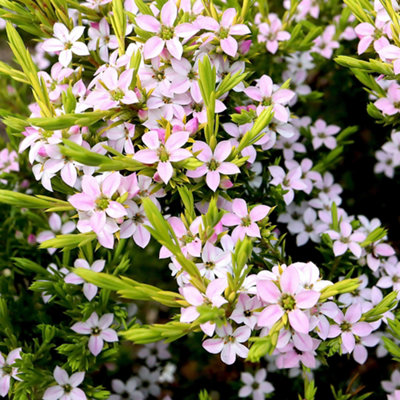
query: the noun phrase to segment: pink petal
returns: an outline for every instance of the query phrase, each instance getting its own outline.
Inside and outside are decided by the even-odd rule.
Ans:
[[[141,247],[141,248],[145,248],[149,242],[151,237],[150,232],[141,225],[139,225],[136,231],[133,235],[133,239],[137,245]]]
[[[256,222],[261,220],[267,216],[270,210],[270,207],[262,205],[258,205],[253,208],[252,209],[250,212],[250,216],[251,220]]]
[[[220,183],[220,175],[218,172],[214,171],[209,171],[206,176],[206,182],[209,188],[215,192],[217,189]]]
[[[47,389],[46,390],[43,396],[43,400],[53,400],[61,398],[61,397],[64,393],[64,389],[60,386],[56,385],[57,386],[52,386]],[[6,396],[5,395],[7,394],[8,390],[7,390],[6,394],[2,394],[2,391],[0,387],[0,395]]]
[[[358,336],[362,337],[367,336],[371,333],[373,329],[371,325],[369,323],[365,322],[357,322],[359,323],[355,323],[352,328],[352,332]]]
[[[166,3],[165,3],[161,10],[161,19],[162,23],[168,27],[172,27],[176,19],[177,15],[177,8],[174,1],[170,0]]]
[[[257,293],[260,298],[264,301],[272,304],[277,303],[281,295],[281,293],[277,286],[271,281],[267,280],[259,280],[257,283]]]
[[[295,267],[294,266],[290,266],[284,270],[281,276],[280,281],[281,288],[282,292],[286,293],[293,294],[297,291],[300,281],[299,274]]]
[[[61,368],[57,366],[56,367],[53,374],[53,375],[55,379],[58,384],[63,385],[67,384],[69,380],[69,377],[66,371]]]
[[[309,325],[309,319],[305,313],[299,309],[291,310],[288,314],[290,324],[294,330],[295,329],[298,332],[306,334],[308,333],[310,328]]]
[[[182,289],[182,293],[186,300],[192,305],[197,306],[201,305],[204,301],[203,296],[197,289],[191,286],[187,286]]]
[[[102,338],[98,335],[91,335],[89,341],[89,349],[94,356],[97,356],[102,351],[104,344],[104,342]]]
[[[295,296],[296,304],[297,307],[302,308],[310,308],[314,306],[317,302],[320,296],[320,292],[309,290],[305,291],[303,291],[299,293]]]
[[[96,296],[98,289],[94,284],[86,283],[85,283],[83,287],[83,291],[86,298],[90,301]]]
[[[164,40],[157,36],[155,36],[147,40],[144,46],[144,58],[146,59],[150,59],[156,57],[161,54],[165,44]]]
[[[232,25],[237,13],[235,9],[236,8],[229,8],[224,11],[224,12],[221,19],[221,26],[225,28],[229,28]]]
[[[140,162],[144,164],[151,164],[156,163],[159,159],[157,152],[153,150],[148,149],[144,149],[139,151],[134,154],[133,159]]]
[[[217,161],[221,162],[225,160],[229,155],[231,151],[232,147],[232,146],[229,140],[225,140],[227,141],[222,141],[218,143],[215,149],[214,153],[214,157]]]
[[[119,340],[117,334],[113,329],[108,328],[103,330],[102,329],[100,336],[107,342],[116,342]]]
[[[182,56],[183,52],[183,47],[181,43],[177,37],[175,37],[171,39],[166,41],[166,46],[171,55],[177,59],[180,60]]]
[[[243,218],[247,217],[248,215],[248,211],[246,202],[242,199],[234,199],[232,203],[232,210],[238,217]]]
[[[82,188],[83,192],[94,199],[95,199],[100,196],[100,189],[99,185],[97,181],[94,177],[88,175],[84,175],[82,179]]]
[[[232,57],[235,57],[237,53],[238,45],[237,41],[231,36],[229,36],[226,38],[221,40],[220,43],[222,50],[228,55]]]
[[[160,23],[157,19],[152,16],[148,15],[140,15],[135,18],[135,21],[139,28],[148,32],[158,33],[159,32],[161,28],[161,24]]]
[[[354,335],[350,332],[343,332],[341,336],[342,340],[342,345],[345,350],[349,353],[353,351],[355,344],[355,340]]]
[[[85,211],[93,210],[95,206],[95,203],[93,198],[84,193],[79,193],[74,195],[73,195],[69,198],[69,202],[73,205],[72,206],[78,210]]]
[[[83,382],[85,374],[84,372],[79,372],[72,374],[69,380],[70,385],[74,387],[76,387],[80,385]]]
[[[208,339],[203,342],[202,345],[204,349],[213,354],[216,354],[221,352],[224,346],[224,342],[222,338],[218,338],[220,339]]]
[[[171,178],[173,174],[173,168],[170,162],[169,161],[163,162],[160,161],[158,164],[157,169],[158,174],[165,184],[167,184]]]
[[[260,327],[271,327],[281,318],[284,313],[284,312],[279,305],[274,304],[269,306],[262,311],[259,315],[259,317],[257,323]]]
[[[118,172],[114,172],[106,177],[103,182],[101,186],[101,190],[104,195],[110,198],[111,198],[116,191],[117,191],[120,185],[121,181],[121,176]]]

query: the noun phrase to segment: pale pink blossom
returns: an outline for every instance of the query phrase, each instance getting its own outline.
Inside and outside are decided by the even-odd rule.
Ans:
[[[272,106],[274,114],[274,118],[281,122],[285,123],[288,122],[290,114],[288,108],[285,107],[294,96],[294,92],[288,89],[282,89],[275,85],[270,77],[264,74],[257,82],[257,86],[250,86],[244,90],[247,96],[258,102],[257,112],[259,113],[268,106]]]
[[[234,36],[243,36],[251,33],[250,29],[244,24],[234,24],[238,12],[233,8],[229,8],[224,11],[219,24],[214,18],[203,16],[199,16],[195,22],[197,28],[213,32],[212,34],[208,33],[208,32],[202,35],[205,39],[207,43],[214,39],[218,39],[222,50],[224,53],[232,57],[236,56],[238,49],[238,43]]]
[[[93,312],[89,318],[84,322],[78,322],[74,324],[71,328],[74,332],[86,335],[90,335],[89,342],[89,349],[94,356],[97,356],[102,350],[104,346],[104,342],[118,342],[118,337],[116,331],[108,327],[112,324],[114,316],[112,313],[104,314],[99,320],[99,318],[96,312]]]
[[[304,290],[300,284],[300,277],[295,265],[291,265],[284,270],[281,275],[279,281],[279,286],[274,282],[270,280],[259,280],[257,283],[257,291],[258,295],[267,305],[265,309],[259,314],[258,325],[264,327],[270,328],[286,314],[288,318],[290,325],[296,332],[307,334],[310,329],[309,315],[304,311],[313,307],[317,302],[320,296],[320,292],[313,290]]]
[[[69,200],[73,207],[80,211],[90,212],[90,226],[95,233],[100,233],[103,229],[106,223],[106,217],[108,216],[112,218],[120,218],[128,214],[124,206],[120,203],[112,199],[112,197],[118,190],[121,180],[121,176],[117,171],[106,176],[101,183],[93,177],[85,174],[82,179],[82,193],[78,193],[70,197]]]
[[[193,153],[200,152],[196,157],[201,161],[205,163],[193,171],[188,171],[186,176],[193,178],[198,178],[206,174],[206,182],[208,187],[215,192],[220,184],[221,180],[220,174],[231,175],[240,173],[240,169],[235,164],[225,161],[230,155],[232,148],[230,141],[222,141],[218,143],[214,151],[204,142],[200,141],[196,141],[192,148]]]
[[[242,326],[233,331],[232,327],[229,323],[227,324],[216,328],[216,332],[217,338],[208,339],[204,341],[202,345],[204,349],[213,354],[221,353],[221,359],[225,364],[232,365],[235,361],[237,356],[243,358],[247,357],[249,350],[246,346],[242,344],[248,340],[251,334],[251,329],[246,326]]]
[[[164,143],[159,138],[158,131],[150,131],[142,136],[142,140],[148,148],[139,151],[132,157],[136,160],[145,164],[153,164],[157,163],[157,172],[164,183],[167,184],[172,177],[174,169],[171,163],[182,161],[192,156],[192,153],[186,149],[182,149],[182,146],[186,144],[189,137],[188,132],[176,132],[170,135]]]
[[[232,233],[232,238],[235,242],[238,240],[243,240],[247,236],[261,238],[260,230],[257,223],[266,217],[270,211],[270,207],[262,205],[258,205],[249,210],[245,200],[241,199],[234,199],[232,203],[232,212],[224,215],[221,221],[223,225],[228,226],[235,226],[235,227]]]
[[[259,33],[257,39],[259,43],[266,43],[266,48],[270,53],[275,54],[278,49],[279,41],[286,41],[290,39],[291,35],[286,31],[282,31],[282,22],[276,14],[272,13],[268,15],[268,22],[264,22],[258,25]]]
[[[364,233],[357,231],[353,232],[353,229],[350,223],[346,221],[341,221],[339,228],[339,232],[330,230],[326,232],[334,242],[333,243],[333,251],[336,257],[337,257],[343,254],[349,249],[356,258],[360,258],[362,250],[360,243],[364,241],[366,237]]]
[[[86,400],[87,398],[84,392],[78,387],[82,382],[85,376],[85,372],[77,372],[73,374],[69,377],[66,371],[59,367],[57,365],[53,373],[54,378],[57,384],[47,388],[43,396],[43,400]]]
[[[46,39],[43,43],[42,49],[46,51],[59,54],[59,61],[62,66],[68,67],[72,60],[72,55],[85,56],[89,55],[88,47],[84,43],[79,41],[79,39],[83,34],[85,27],[79,26],[74,27],[70,33],[64,24],[57,22],[53,26],[54,38]]]
[[[21,348],[16,348],[9,353],[6,358],[0,353],[0,396],[4,397],[7,396],[10,388],[11,378],[18,380],[22,380],[18,376],[18,368],[12,366],[17,359],[21,359]]]
[[[71,272],[64,278],[65,282],[71,284],[78,285],[83,283],[83,291],[86,298],[90,301],[96,296],[98,289],[96,285],[89,283],[85,282],[84,279],[75,274],[76,273]],[[105,264],[105,260],[97,260],[90,265],[85,259],[77,259],[74,263],[74,268],[82,268],[90,270],[96,272],[101,272],[104,268]]]
[[[160,14],[161,23],[154,17],[150,15],[140,15],[136,17],[135,22],[140,29],[154,34],[156,35],[147,40],[144,46],[143,53],[145,59],[151,59],[160,55],[165,46],[169,53],[175,58],[179,60],[181,59],[183,52],[183,46],[179,39],[180,38],[188,39],[197,33],[198,29],[191,23],[183,23],[176,26],[175,27],[178,11],[174,0],[169,0],[162,7]]]
[[[271,383],[266,381],[267,373],[266,369],[263,368],[258,370],[254,376],[247,372],[241,372],[241,380],[244,385],[239,391],[238,396],[241,398],[249,397],[252,396],[253,400],[265,400],[265,395],[273,392],[274,388]]]

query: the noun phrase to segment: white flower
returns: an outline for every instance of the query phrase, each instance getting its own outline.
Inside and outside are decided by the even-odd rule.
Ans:
[[[72,60],[72,53],[81,56],[85,56],[90,54],[86,45],[82,42],[78,42],[78,40],[83,34],[85,27],[79,26],[74,27],[70,33],[65,25],[58,22],[54,24],[53,30],[55,38],[51,38],[44,41],[43,45],[43,49],[48,52],[55,53],[59,53],[59,63],[65,67],[68,67]]]
[[[240,390],[238,395],[242,398],[252,396],[253,400],[261,400],[265,399],[265,394],[271,393],[275,390],[271,383],[265,381],[268,372],[264,369],[260,369],[254,376],[249,373],[245,372],[241,373],[241,380],[245,385]]]

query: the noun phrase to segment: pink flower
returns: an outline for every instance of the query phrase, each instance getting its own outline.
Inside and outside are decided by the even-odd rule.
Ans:
[[[339,48],[339,43],[334,39],[335,33],[335,26],[330,25],[325,28],[325,30],[322,35],[318,36],[314,41],[314,46],[312,50],[320,54],[324,57],[328,59],[332,57],[333,51],[334,49]]]
[[[271,280],[261,280],[257,282],[257,292],[260,298],[269,305],[260,313],[258,321],[259,326],[270,328],[286,314],[288,317],[290,325],[295,331],[306,334],[309,332],[310,328],[309,316],[302,310],[312,308],[317,302],[320,296],[319,292],[311,290],[304,290],[300,284],[300,277],[295,265],[291,265],[284,270],[279,280],[279,286]]]
[[[361,337],[367,336],[371,333],[372,329],[371,325],[366,322],[358,322],[362,315],[361,304],[354,304],[348,308],[345,314],[339,309],[334,319],[337,325],[331,325],[328,337],[333,338],[341,335],[342,343],[342,351],[345,353],[350,353],[354,350],[356,343],[354,335]]]
[[[111,128],[107,130],[105,134],[109,141],[109,145],[116,149],[119,153],[125,151],[126,154],[134,154],[134,147],[132,141],[135,134],[135,125],[125,122],[117,126]]]
[[[86,99],[85,103],[96,110],[107,110],[118,107],[124,104],[128,105],[138,102],[138,99],[134,91],[130,89],[133,73],[132,69],[124,70],[118,77],[118,72],[113,68],[109,67],[101,76],[100,79],[103,85],[98,84],[96,88],[90,93]]]
[[[383,114],[391,116],[399,112],[400,110],[400,86],[394,82],[389,87],[387,93],[387,97],[378,99],[374,104]]]
[[[205,340],[202,345],[204,349],[213,354],[221,353],[221,359],[225,364],[232,365],[235,361],[237,356],[242,358],[246,358],[249,350],[246,346],[242,344],[248,340],[251,334],[251,329],[246,326],[241,326],[233,332],[232,326],[228,323],[220,328],[217,326],[216,333],[219,338]]]
[[[196,141],[194,144],[192,149],[193,153],[200,152],[197,158],[205,163],[193,171],[187,171],[187,177],[196,178],[206,175],[206,182],[209,188],[215,192],[220,184],[220,174],[228,175],[240,173],[240,169],[234,164],[230,162],[225,162],[231,152],[232,147],[230,141],[222,141],[218,143],[214,151],[204,142],[200,141]]]
[[[235,242],[238,240],[243,240],[246,235],[252,237],[261,237],[259,228],[256,222],[260,221],[266,217],[270,211],[270,207],[262,205],[258,205],[254,207],[249,211],[245,200],[241,199],[234,199],[232,203],[232,212],[224,215],[221,220],[222,224],[226,226],[236,226],[232,233],[232,237]]]
[[[84,322],[77,322],[70,328],[77,333],[86,335],[90,335],[89,342],[89,349],[94,356],[97,356],[102,350],[104,346],[104,341],[109,342],[118,342],[118,337],[116,331],[108,327],[112,324],[114,316],[112,313],[104,314],[99,320],[99,318],[96,312],[93,312],[89,318],[89,319]]]
[[[90,226],[96,234],[102,231],[106,223],[106,217],[107,215],[112,218],[120,218],[128,214],[122,203],[112,200],[114,193],[116,193],[120,185],[121,180],[121,176],[118,172],[114,172],[105,177],[105,178],[101,184],[94,177],[87,175],[83,176],[82,181],[82,188],[83,192],[73,195],[69,199],[69,201],[77,210],[82,211],[90,212]]]
[[[120,227],[120,238],[123,239],[127,238],[132,237],[135,243],[142,248],[146,247],[150,241],[151,236],[149,231],[145,227],[145,225],[150,225],[144,211],[143,204],[139,207],[135,202],[131,200],[127,200],[124,204],[128,206],[127,211],[127,218]]]
[[[293,201],[294,197],[294,190],[305,190],[307,187],[301,178],[302,176],[302,171],[300,166],[292,169],[287,173],[279,166],[270,166],[268,168],[273,178],[270,183],[271,184],[276,186],[281,185],[282,189],[288,192],[283,195],[284,200],[287,206]]]
[[[358,49],[357,47],[358,54],[362,54],[368,49],[372,42],[376,40],[377,39],[376,30],[375,26],[369,23],[365,22],[358,24],[355,28],[355,32],[360,40],[358,44]]]
[[[378,51],[379,55],[382,59],[386,61],[393,62],[393,66],[394,74],[399,74],[400,70],[400,49],[398,46],[392,45],[388,45],[377,51]]]
[[[238,44],[236,39],[232,36],[246,35],[251,33],[250,29],[244,24],[234,24],[237,13],[234,8],[229,8],[223,12],[220,23],[219,23],[214,19],[210,17],[199,16],[195,23],[198,28],[216,32],[211,35],[206,33],[202,36],[206,38],[206,42],[208,42],[215,38],[219,39],[221,48],[226,54],[232,57],[236,56],[238,48]]]
[[[320,340],[312,338],[308,335],[297,333],[295,333],[292,338],[292,341],[282,348],[279,348],[279,352],[282,352],[278,356],[276,360],[276,364],[278,368],[296,368],[300,366],[300,362],[305,366],[309,368],[316,368],[316,353],[315,351],[318,347],[320,343]]]
[[[190,38],[199,30],[189,23],[184,23],[174,27],[177,16],[177,8],[174,0],[168,0],[163,6],[160,13],[161,23],[154,17],[150,15],[141,15],[137,16],[135,22],[139,28],[147,32],[155,33],[156,35],[147,40],[144,46],[143,53],[145,59],[150,59],[159,56],[164,48],[165,46],[173,57],[179,60],[181,59],[183,52],[183,47],[179,39],[180,38]]]
[[[96,285],[90,283],[86,283],[83,278],[80,277],[74,273],[69,273],[64,279],[66,283],[78,285],[83,283],[83,291],[86,298],[90,301],[96,296],[98,289]],[[77,259],[74,263],[74,268],[82,268],[90,270],[96,272],[101,272],[104,268],[105,264],[105,260],[97,260],[91,265],[84,259]]]
[[[113,50],[118,48],[118,41],[115,35],[110,35],[110,27],[107,22],[106,18],[102,18],[99,23],[91,23],[88,33],[91,40],[89,41],[88,45],[88,49],[92,51],[99,49],[100,58],[104,61],[107,62],[109,58],[109,49]]]
[[[260,308],[262,305],[259,299],[255,296],[251,298],[245,293],[240,293],[237,304],[230,317],[234,321],[238,324],[244,324],[250,328],[250,329],[254,329],[258,319],[258,313],[256,310]]]
[[[143,135],[142,139],[148,148],[137,152],[133,157],[136,160],[145,164],[152,164],[157,163],[157,172],[165,184],[167,184],[173,175],[173,167],[171,162],[178,162],[186,159],[192,157],[192,153],[188,150],[180,148],[187,142],[189,135],[187,132],[176,132],[170,135],[164,144],[161,142],[157,131],[150,131]]]
[[[87,398],[84,392],[80,389],[78,387],[82,382],[84,378],[85,374],[84,372],[77,372],[73,374],[69,377],[66,371],[60,367],[56,366],[53,374],[55,381],[59,384],[50,387],[46,390],[43,396],[43,400],[86,400]]]
[[[189,254],[194,257],[200,257],[202,246],[202,242],[198,236],[199,232],[199,227],[202,223],[201,217],[195,218],[188,228],[180,218],[176,217],[169,217],[168,222],[172,228],[179,241],[180,246],[182,251],[185,256]],[[166,247],[162,246],[160,252],[160,258],[164,258],[173,256]]]
[[[227,303],[227,300],[222,295],[227,286],[227,280],[223,278],[213,280],[207,287],[206,292],[204,296],[199,290],[192,286],[188,285],[181,289],[182,294],[190,305],[189,307],[181,308],[181,315],[180,322],[192,322],[198,318],[201,314],[197,311],[197,307],[205,303],[209,303],[213,306],[218,308]],[[209,336],[213,335],[215,328],[215,323],[208,322],[200,325],[201,329]]]
[[[84,31],[85,27],[76,25],[70,33],[64,24],[58,22],[54,24],[53,30],[55,38],[52,38],[45,40],[42,47],[45,51],[53,53],[59,53],[59,61],[62,66],[68,67],[72,60],[72,53],[81,56],[85,56],[90,55],[87,46],[82,42],[78,41]]]
[[[6,148],[5,148],[0,151],[0,171],[3,173],[8,173],[12,171],[19,171],[18,156],[16,152],[14,151],[10,151]]]
[[[56,234],[67,234],[71,233],[75,230],[76,226],[75,222],[70,220],[63,224],[60,216],[56,213],[52,213],[49,218],[48,222],[51,230],[41,231],[37,236],[37,242],[42,243],[45,241],[56,237]],[[50,254],[54,254],[56,250],[55,248],[49,248],[48,251]]]
[[[362,232],[357,232],[352,233],[353,229],[350,223],[346,221],[342,221],[340,224],[340,231],[338,232],[331,230],[327,231],[328,234],[334,242],[333,245],[333,251],[336,257],[337,257],[343,254],[348,250],[352,252],[355,257],[360,258],[362,251],[361,247],[359,243],[365,240],[366,236]]]
[[[18,380],[22,380],[17,376],[18,372],[18,368],[12,366],[17,359],[21,359],[21,348],[18,348],[11,351],[6,358],[0,353],[0,396],[4,397],[8,394],[10,387],[11,378]]]
[[[226,278],[227,273],[231,271],[231,265],[232,259],[230,251],[225,251],[207,241],[203,248],[201,252],[201,256],[203,263],[195,263],[200,272],[202,276],[212,281],[217,277],[220,278]]]
[[[326,122],[321,119],[318,119],[313,126],[310,127],[310,130],[313,137],[312,141],[313,149],[317,149],[323,145],[332,150],[336,147],[336,139],[332,136],[340,132],[340,127],[335,125],[331,125],[327,126]]]
[[[257,39],[259,43],[266,43],[266,48],[270,53],[275,54],[278,49],[279,41],[284,41],[289,40],[291,36],[290,33],[280,30],[282,29],[282,25],[281,21],[276,14],[271,13],[268,17],[268,22],[261,23],[258,27],[259,29],[259,33]]]
[[[54,102],[60,98],[62,92],[68,89],[68,84],[63,83],[74,71],[70,68],[65,68],[59,63],[55,63],[51,69],[51,75],[44,71],[39,71],[38,74],[39,78],[44,80],[49,93],[49,99]]]
[[[241,372],[241,380],[244,385],[239,391],[238,396],[242,398],[248,397],[252,395],[253,400],[265,400],[265,395],[273,392],[274,388],[271,383],[266,381],[267,373],[266,369],[263,368],[258,370],[254,376],[247,372]]]
[[[259,102],[260,103],[257,109],[258,114],[267,107],[271,105],[274,113],[274,118],[281,122],[286,123],[289,119],[289,112],[286,106],[294,96],[294,92],[288,89],[281,89],[274,85],[272,80],[268,75],[264,75],[257,81],[257,85],[248,87],[244,91],[250,98]]]

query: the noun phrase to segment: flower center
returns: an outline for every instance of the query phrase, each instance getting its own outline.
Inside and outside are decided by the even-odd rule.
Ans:
[[[100,197],[102,198],[98,198],[95,203],[96,203],[97,209],[103,211],[107,209],[109,205],[109,199],[108,199],[104,197]]]
[[[220,164],[214,159],[211,159],[209,163],[208,164],[208,169],[211,171],[216,171]]]
[[[66,384],[63,386],[64,392],[65,393],[70,393],[72,390],[72,386],[70,384]]]
[[[159,150],[158,148],[158,153],[159,159],[161,162],[165,162],[169,160],[169,154],[167,150],[164,145],[160,145]]]
[[[229,35],[229,30],[225,29],[226,28],[221,28],[220,31],[219,35],[220,39],[226,39]]]
[[[161,33],[161,38],[164,40],[169,40],[173,38],[174,36],[174,29],[175,28],[171,27],[162,26]]]
[[[247,217],[243,217],[241,220],[242,224],[242,226],[247,227],[251,225],[251,220],[249,216],[245,216]]]
[[[340,324],[340,329],[344,332],[350,331],[351,329],[351,324],[349,322],[345,321]]]
[[[122,90],[121,89],[117,89],[111,92],[111,96],[114,101],[119,101],[123,99],[124,98],[124,94]]]
[[[98,327],[93,327],[91,330],[92,335],[98,336],[96,335],[99,335],[101,333],[101,329]]]
[[[210,270],[214,269],[215,265],[215,263],[210,261],[208,262],[207,262],[204,264],[207,269],[212,269]]]
[[[289,311],[293,310],[295,308],[296,302],[293,296],[289,294],[283,294],[280,300],[280,304],[284,310]]]
[[[3,375],[10,375],[12,372],[12,367],[9,365],[8,364],[4,364],[4,365],[1,369],[1,370],[3,373]]]

